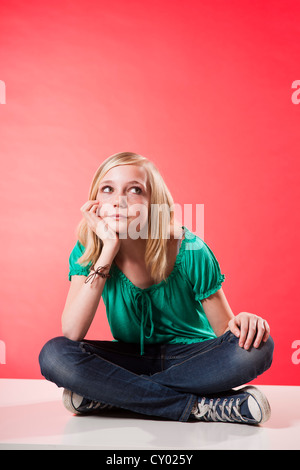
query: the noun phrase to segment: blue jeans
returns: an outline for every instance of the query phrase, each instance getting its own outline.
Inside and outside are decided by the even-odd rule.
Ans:
[[[229,331],[217,338],[193,344],[171,344],[145,345],[145,354],[140,356],[140,345],[119,342],[82,340],[78,342],[62,337],[53,338],[45,344],[39,356],[41,371],[45,378],[53,382],[59,387],[64,387],[86,398],[143,414],[160,417],[183,422],[188,420],[198,396],[207,396],[228,391],[233,388],[249,382],[268,369],[272,362],[274,344],[271,337],[257,349],[251,347],[249,351],[238,346],[238,339]]]

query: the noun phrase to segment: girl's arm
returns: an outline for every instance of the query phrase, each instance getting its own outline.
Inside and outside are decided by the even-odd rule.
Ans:
[[[208,320],[217,336],[221,336],[225,331],[230,330],[235,336],[239,337],[239,345],[247,350],[252,345],[257,348],[260,345],[261,341],[267,341],[270,333],[270,329],[268,323],[259,316],[246,312],[242,312],[235,316],[232,311],[226,298],[222,288],[220,288],[216,293],[201,301],[201,303]]]
[[[71,284],[66,301],[62,316],[62,329],[63,335],[72,340],[76,341],[80,341],[84,338],[88,331],[96,313],[106,280],[100,276],[95,276],[93,282],[85,283],[87,276],[73,275],[71,278]],[[94,266],[95,270],[100,266],[111,265],[120,247],[120,240],[117,233],[107,226],[101,217],[96,214],[99,207],[99,201],[95,200],[90,200],[82,206],[81,211],[89,226],[104,243],[100,256]]]
[[[84,338],[88,331],[96,313],[103,290],[106,280],[106,279],[96,275],[93,283],[89,282],[85,284],[86,276],[78,275],[74,275],[71,279],[71,285],[67,297],[62,317],[62,329],[63,335],[72,340],[76,341],[80,341]],[[104,245],[100,256],[95,264],[95,269],[101,266],[105,266],[107,264],[111,265],[115,255],[110,249],[105,249]]]

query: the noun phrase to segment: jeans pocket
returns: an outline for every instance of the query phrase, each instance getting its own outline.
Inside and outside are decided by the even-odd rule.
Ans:
[[[239,341],[239,338],[234,335],[230,330],[228,330],[220,337],[221,341],[222,342],[226,341],[231,343],[235,343]]]

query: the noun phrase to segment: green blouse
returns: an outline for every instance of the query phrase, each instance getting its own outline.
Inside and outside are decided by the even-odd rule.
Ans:
[[[221,273],[219,264],[214,254],[204,241],[183,226],[185,237],[182,241],[173,270],[166,280],[143,289],[136,286],[130,281],[113,261],[110,271],[111,277],[106,280],[102,295],[110,328],[115,340],[132,343],[140,343],[142,355],[144,352],[144,344],[164,343],[178,343],[189,344],[211,339],[216,337],[208,321],[200,302],[220,289],[226,277]],[[85,267],[76,262],[83,253],[85,249],[78,240],[69,257],[69,281],[72,275],[89,275],[91,264]]]

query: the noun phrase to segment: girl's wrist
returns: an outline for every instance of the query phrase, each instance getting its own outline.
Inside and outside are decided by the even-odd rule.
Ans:
[[[115,255],[112,250],[107,248],[103,247],[101,253],[99,257],[93,266],[93,269],[96,270],[101,267],[108,265],[109,265],[109,267],[107,271],[108,272],[114,259]]]
[[[100,277],[106,279],[111,277],[109,273],[110,268],[110,264],[105,264],[107,265],[95,267],[97,266],[93,265],[95,266],[92,266],[91,271],[88,277],[86,278],[85,283],[91,282],[92,285],[94,281],[97,277]]]

